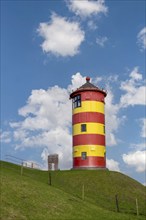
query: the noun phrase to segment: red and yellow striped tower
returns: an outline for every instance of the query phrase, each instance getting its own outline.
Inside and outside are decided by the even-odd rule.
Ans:
[[[106,92],[102,90],[90,83],[90,78],[86,76],[86,83],[79,88],[75,91],[71,93],[70,97],[72,100],[73,109],[72,118],[73,142],[73,169],[97,169],[106,168],[106,159],[105,136],[105,125],[104,104],[104,99],[106,96]]]

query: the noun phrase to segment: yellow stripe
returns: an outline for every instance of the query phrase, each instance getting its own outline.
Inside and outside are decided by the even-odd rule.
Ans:
[[[86,134],[100,134],[105,135],[105,131],[104,124],[96,123],[79,123],[74,125],[73,126],[73,135]],[[86,124],[86,131],[82,132],[81,130],[81,126],[82,124]]]
[[[81,146],[75,146],[73,149],[73,157],[81,157],[81,153],[83,152],[87,152],[87,156],[97,156],[104,157],[105,151],[106,153],[105,146],[97,145],[83,145],[85,146],[79,145]]]
[[[73,114],[74,114],[82,112],[97,112],[105,114],[104,113],[104,104],[103,102],[95,101],[82,101],[81,105],[82,106],[74,109],[73,110]]]

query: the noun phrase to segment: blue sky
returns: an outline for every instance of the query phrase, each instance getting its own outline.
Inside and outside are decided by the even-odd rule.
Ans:
[[[49,1],[1,1],[1,159],[5,160],[5,155],[9,154],[29,161],[33,161],[40,164],[41,167],[46,168],[46,155],[53,153],[58,153],[60,160],[60,169],[70,169],[72,165],[71,111],[71,102],[69,99],[70,92],[84,83],[86,76],[90,76],[93,84],[97,85],[106,89],[108,93],[106,100],[106,135],[107,157],[107,165],[110,170],[116,170],[124,173],[139,181],[143,184],[146,182],[145,177],[145,140],[146,136],[145,129],[145,59],[146,39],[145,8],[145,1],[106,1],[102,0],[94,1],[57,0]]]

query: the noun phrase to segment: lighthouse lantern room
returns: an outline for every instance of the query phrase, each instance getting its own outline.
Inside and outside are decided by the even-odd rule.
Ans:
[[[76,90],[69,95],[72,100],[72,120],[73,142],[73,169],[106,169],[106,157],[105,136],[105,120],[104,107],[105,103],[104,100],[107,94],[104,90],[100,89],[94,85],[90,83],[90,78],[86,76],[86,83]]]

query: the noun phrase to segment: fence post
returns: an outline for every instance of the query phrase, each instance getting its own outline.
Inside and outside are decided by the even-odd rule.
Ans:
[[[23,163],[22,161],[21,168],[21,177],[23,173]]]
[[[52,185],[51,172],[49,172],[49,185],[51,186]]]
[[[138,201],[136,197],[136,209],[137,217],[139,214]]]
[[[115,195],[116,207],[117,212],[119,212],[119,208],[118,195]]]
[[[84,185],[83,183],[82,190],[82,200],[84,200],[84,194],[85,196],[84,189]]]

